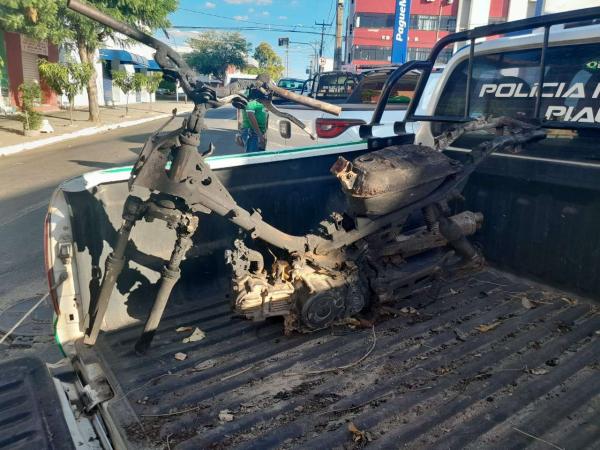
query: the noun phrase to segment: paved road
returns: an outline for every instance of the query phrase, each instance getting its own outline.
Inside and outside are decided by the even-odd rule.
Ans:
[[[66,142],[10,156],[0,158],[0,310],[21,299],[32,297],[47,291],[44,271],[42,226],[49,199],[56,186],[64,180],[90,171],[128,164],[134,161],[147,135],[159,125],[162,121],[153,121],[142,125]],[[226,108],[209,112],[207,124],[212,130],[204,135],[201,148],[205,149],[211,140],[217,146],[216,154],[238,153],[241,149],[233,144],[235,109]],[[167,129],[177,128],[181,121],[178,117]]]

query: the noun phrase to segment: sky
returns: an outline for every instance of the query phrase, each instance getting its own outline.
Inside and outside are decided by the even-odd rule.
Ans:
[[[306,69],[314,52],[313,47],[303,44],[294,44],[294,42],[312,43],[318,49],[321,27],[315,26],[315,22],[332,23],[331,27],[326,27],[325,32],[323,57],[333,58],[335,25],[335,0],[180,0],[178,10],[170,16],[172,27],[169,31],[170,40],[168,42],[162,33],[156,35],[173,46],[184,46],[187,39],[199,32],[177,27],[225,27],[233,31],[237,28],[254,28],[250,30],[239,30],[254,47],[263,41],[270,44],[286,64],[285,48],[278,46],[278,37],[289,37],[291,42],[289,49],[289,77],[307,79]]]

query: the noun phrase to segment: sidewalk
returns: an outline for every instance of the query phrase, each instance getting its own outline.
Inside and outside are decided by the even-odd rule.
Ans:
[[[125,107],[121,105],[113,107],[100,107],[100,123],[95,124],[88,121],[88,109],[76,109],[73,113],[73,125],[69,121],[69,111],[65,110],[43,113],[44,119],[48,120],[54,130],[54,133],[42,133],[38,136],[28,137],[22,135],[22,122],[0,115],[0,157],[26,150],[82,136],[88,136],[113,129],[136,125],[170,115],[173,109],[177,108],[178,113],[191,111],[194,105],[190,102],[186,103],[160,100],[152,103],[152,111],[149,103],[136,103],[129,106],[129,113],[125,118]]]

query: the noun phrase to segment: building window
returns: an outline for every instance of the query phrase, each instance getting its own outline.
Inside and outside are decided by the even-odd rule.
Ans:
[[[498,24],[507,22],[507,18],[505,17],[490,17],[489,20],[488,24]]]
[[[426,60],[430,53],[431,49],[427,48],[408,48],[407,60]],[[452,56],[452,49],[445,49],[440,52],[436,61],[436,62],[444,64],[447,63]]]
[[[456,28],[456,18],[453,16],[443,16],[421,15],[411,15],[410,28],[419,30],[432,31],[438,30],[445,31],[454,31]]]
[[[391,61],[391,48],[389,47],[360,46],[355,46],[353,50],[353,60],[383,61]]]
[[[408,51],[407,59],[410,60],[426,60],[430,53],[431,49],[427,48],[409,48]]]
[[[355,23],[356,27],[371,28],[394,28],[394,15],[392,14],[359,13],[356,17]]]

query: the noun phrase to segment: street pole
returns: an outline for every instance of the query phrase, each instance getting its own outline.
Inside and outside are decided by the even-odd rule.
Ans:
[[[319,61],[317,62],[318,66],[318,73],[322,72],[321,71],[321,66],[320,61],[322,57],[323,52],[324,38],[325,27],[329,27],[333,24],[330,23],[328,24],[324,22],[318,23],[315,20],[315,25],[320,26],[321,26],[322,30],[321,31],[321,37],[319,51]]]
[[[342,27],[344,4],[344,0],[337,0],[336,28],[336,46],[334,56],[334,69],[339,70],[341,69],[342,61]]]

